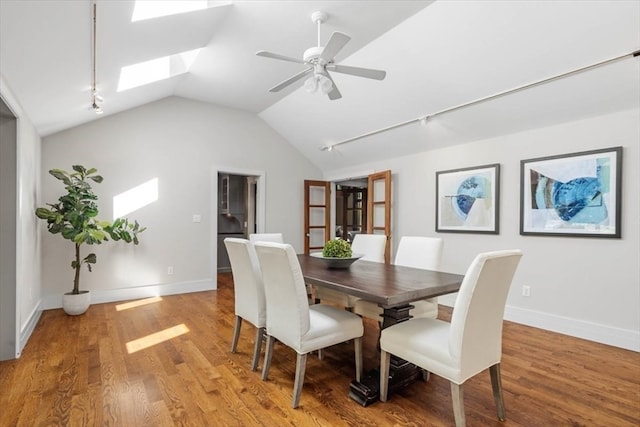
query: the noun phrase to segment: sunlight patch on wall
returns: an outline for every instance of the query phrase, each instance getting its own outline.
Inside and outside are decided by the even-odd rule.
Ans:
[[[119,92],[173,77],[188,72],[193,63],[201,50],[201,48],[196,49],[131,65],[122,67],[117,91]]]
[[[126,347],[129,354],[135,353],[136,352],[166,341],[184,334],[188,333],[189,331],[185,324],[181,324],[146,336],[126,343]]]
[[[133,212],[158,200],[158,178],[155,178],[113,197],[113,219],[121,218]]]
[[[116,311],[121,311],[142,306],[145,305],[154,303],[162,301],[162,297],[157,296],[157,297],[146,298],[121,304],[115,305]]]

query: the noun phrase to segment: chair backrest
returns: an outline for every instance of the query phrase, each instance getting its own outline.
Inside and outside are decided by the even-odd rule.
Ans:
[[[386,235],[370,234],[357,234],[354,238],[351,246],[353,254],[363,254],[361,260],[377,262],[384,262],[385,260],[384,256],[386,244]]]
[[[502,326],[506,301],[511,283],[522,255],[519,249],[482,253],[476,256],[466,273],[457,296],[451,320],[451,332],[448,350],[454,359],[459,361],[463,379],[467,379],[490,366],[500,362],[502,351]]]
[[[266,323],[266,306],[263,282],[258,259],[252,243],[245,239],[235,238],[225,238],[224,243],[227,250],[231,266],[234,284],[235,304],[235,314],[250,322],[257,327],[265,327]]]
[[[400,241],[396,255],[394,264],[397,265],[439,271],[442,256],[443,240],[440,238],[416,236],[403,236]]]
[[[262,271],[268,316],[266,325],[267,333],[284,343],[294,348],[299,348],[303,337],[308,331],[310,327],[309,308],[304,278],[297,256],[291,245],[268,242],[256,242],[255,247]]]
[[[249,235],[249,239],[252,243],[261,242],[265,242],[284,243],[283,237],[282,233],[255,233]]]

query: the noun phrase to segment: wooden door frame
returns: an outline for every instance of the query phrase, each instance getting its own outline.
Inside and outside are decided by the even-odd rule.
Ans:
[[[390,264],[391,222],[391,170],[387,170],[368,175],[368,184],[367,233],[372,234],[376,231],[383,231],[387,238],[385,250],[385,263]],[[374,207],[381,204],[384,205],[384,226],[374,226]],[[383,180],[385,184],[384,195],[384,201],[375,201],[374,196],[374,183],[379,180]]]
[[[304,246],[304,253],[309,254],[311,249],[322,249],[322,247],[310,247],[310,230],[313,228],[324,228],[324,239],[323,244],[329,240],[331,235],[333,225],[331,221],[331,202],[332,186],[329,181],[315,180],[304,180],[304,228],[303,232]],[[323,205],[314,205],[310,204],[310,187],[323,187],[325,192],[325,200]],[[324,226],[315,226],[310,224],[310,208],[324,208]]]

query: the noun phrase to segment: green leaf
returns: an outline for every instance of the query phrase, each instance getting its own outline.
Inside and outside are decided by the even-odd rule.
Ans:
[[[71,185],[71,181],[69,177],[68,176],[67,172],[64,171],[59,169],[53,169],[49,171],[50,174],[59,180],[64,181],[62,182],[66,185]]]
[[[74,165],[73,164],[72,169],[81,174],[85,174],[86,173],[86,169],[83,166],[79,165]]]
[[[91,175],[97,172],[97,169],[95,168],[91,168],[86,171],[87,176],[88,175]]]
[[[93,229],[88,231],[92,239],[96,242],[100,242],[104,240],[107,240],[107,235],[104,231],[95,229]]]
[[[94,175],[96,176],[89,176],[88,178],[96,182],[97,183],[101,183],[103,181],[103,177],[99,175]]]
[[[96,254],[94,253],[90,253],[90,254],[86,256],[83,260],[83,262],[91,264],[95,264],[97,260]]]
[[[51,210],[44,208],[37,208],[35,212],[36,216],[41,219],[48,219],[55,215]]]

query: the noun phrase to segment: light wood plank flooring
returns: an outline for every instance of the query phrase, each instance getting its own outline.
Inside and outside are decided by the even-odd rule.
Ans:
[[[354,371],[352,344],[343,344],[327,349],[324,360],[309,356],[300,409],[290,409],[296,355],[285,346],[276,345],[269,380],[265,382],[249,368],[255,331],[249,324],[244,325],[237,355],[229,352],[233,321],[233,286],[230,274],[220,274],[218,291],[163,297],[147,304],[121,310],[122,303],[94,304],[85,315],[71,318],[58,309],[44,312],[20,360],[0,362],[0,426],[264,426],[453,426],[450,390],[448,382],[433,375],[428,383],[418,382],[384,402],[364,408],[348,398],[348,387]],[[640,354],[516,324],[505,321],[502,369],[507,419],[503,424],[497,421],[488,372],[476,376],[465,384],[465,407],[468,426],[640,426]],[[367,320],[364,353],[366,369],[377,366],[379,356],[376,348],[377,326]],[[441,318],[450,319],[450,309],[441,309]]]

